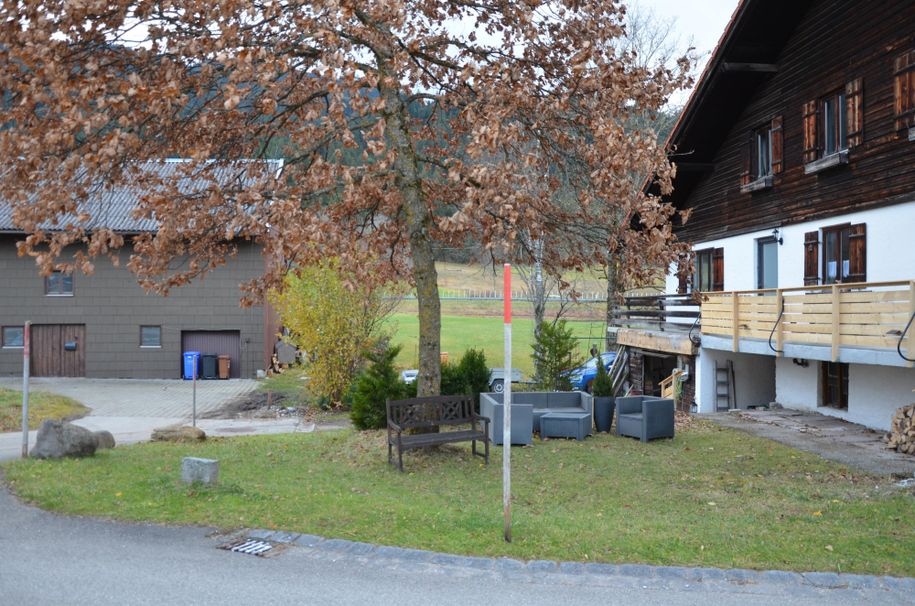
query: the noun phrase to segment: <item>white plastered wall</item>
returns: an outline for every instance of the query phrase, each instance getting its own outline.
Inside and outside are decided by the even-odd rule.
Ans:
[[[778,269],[779,285],[784,288],[803,286],[804,260],[804,234],[833,225],[865,223],[867,227],[866,268],[868,282],[907,280],[915,279],[915,246],[912,241],[912,228],[915,224],[915,201],[844,215],[819,220],[779,227],[779,235],[784,241],[778,248]],[[756,288],[756,240],[772,236],[773,226],[764,230],[721,239],[695,243],[692,249],[724,248],[724,290],[751,290]],[[666,291],[675,294],[678,284],[674,267],[666,278]]]
[[[697,384],[696,388],[698,413],[710,413],[716,411],[716,388],[715,367],[717,362],[719,366],[724,367],[729,359],[733,361],[734,368],[736,403],[739,408],[745,409],[749,406],[769,404],[775,400],[775,357],[728,352],[719,350],[701,348],[697,361]]]
[[[886,430],[896,408],[915,402],[915,369],[854,364],[849,368],[849,410],[842,411],[820,406],[820,363],[812,360],[806,368],[795,365],[791,359],[762,356],[701,348],[697,361],[697,401],[700,412],[713,412],[715,408],[714,368],[716,359],[721,363],[729,358],[734,360],[739,406],[776,401],[789,408],[808,409],[835,416],[876,429]],[[804,260],[804,234],[833,225],[865,223],[867,231],[866,269],[868,282],[915,280],[915,245],[910,232],[915,222],[915,200],[887,207],[786,226],[778,226],[783,243],[778,249],[778,269],[779,285],[784,288],[803,286]],[[772,236],[773,227],[733,237],[695,243],[693,249],[724,248],[724,290],[751,290],[756,288],[756,240]],[[673,266],[666,280],[667,293],[675,293],[678,283]]]

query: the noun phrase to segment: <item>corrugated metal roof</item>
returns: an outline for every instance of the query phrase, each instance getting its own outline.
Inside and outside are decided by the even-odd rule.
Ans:
[[[65,225],[74,224],[87,229],[105,227],[121,233],[155,232],[159,225],[154,219],[136,218],[132,215],[141,197],[147,192],[139,185],[130,183],[114,185],[99,183],[97,187],[88,188],[95,191],[88,198],[80,203],[79,210],[92,216],[90,222],[79,224],[73,215],[60,216],[55,224],[50,222],[41,225],[41,229],[51,231]],[[177,178],[177,187],[183,194],[192,194],[202,191],[214,183],[227,185],[237,179],[241,179],[242,185],[253,182],[255,176],[242,173],[243,169],[254,162],[267,165],[269,171],[275,174],[282,166],[282,160],[252,161],[239,161],[228,163],[207,163],[199,166],[204,175],[198,178],[191,176],[182,176],[188,165],[188,161],[178,160],[144,161],[138,165],[141,173],[147,173],[155,180],[171,183]],[[0,199],[0,232],[22,232],[13,222],[11,205]]]

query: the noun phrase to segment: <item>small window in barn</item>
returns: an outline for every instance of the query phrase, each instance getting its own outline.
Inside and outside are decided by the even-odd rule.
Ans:
[[[55,271],[45,278],[45,291],[47,296],[72,296],[74,291],[73,286],[73,276],[60,271]]]
[[[744,160],[744,169],[741,180],[741,193],[748,193],[773,187],[773,177],[781,172],[783,167],[782,152],[782,116],[776,116],[771,122],[755,129],[751,133]]]
[[[753,172],[757,180],[772,175],[771,151],[772,141],[772,133],[771,128],[767,125],[766,127],[759,129],[754,132],[754,159]]]
[[[822,157],[831,156],[847,149],[848,145],[847,130],[847,118],[845,93],[844,90],[822,99],[822,115],[823,137]]]
[[[161,348],[161,326],[140,326],[140,347],[147,348]]]
[[[24,348],[24,327],[20,326],[6,326],[2,328],[2,348]]]

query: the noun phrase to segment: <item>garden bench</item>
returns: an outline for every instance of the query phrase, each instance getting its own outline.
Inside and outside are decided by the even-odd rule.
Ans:
[[[403,472],[403,454],[405,450],[423,448],[457,442],[470,441],[472,445],[472,454],[483,457],[488,465],[489,459],[489,418],[479,415],[475,410],[473,399],[468,396],[438,396],[386,401],[387,423],[388,463],[393,464],[393,448],[397,447],[397,468]],[[477,453],[477,440],[484,441],[485,454]],[[411,430],[429,430],[429,433],[407,433]],[[469,428],[458,428],[469,424]]]

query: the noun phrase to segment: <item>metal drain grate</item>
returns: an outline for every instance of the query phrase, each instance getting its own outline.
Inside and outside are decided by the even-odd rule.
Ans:
[[[222,548],[234,552],[264,557],[275,546],[266,541],[250,539],[233,542],[223,546]]]

